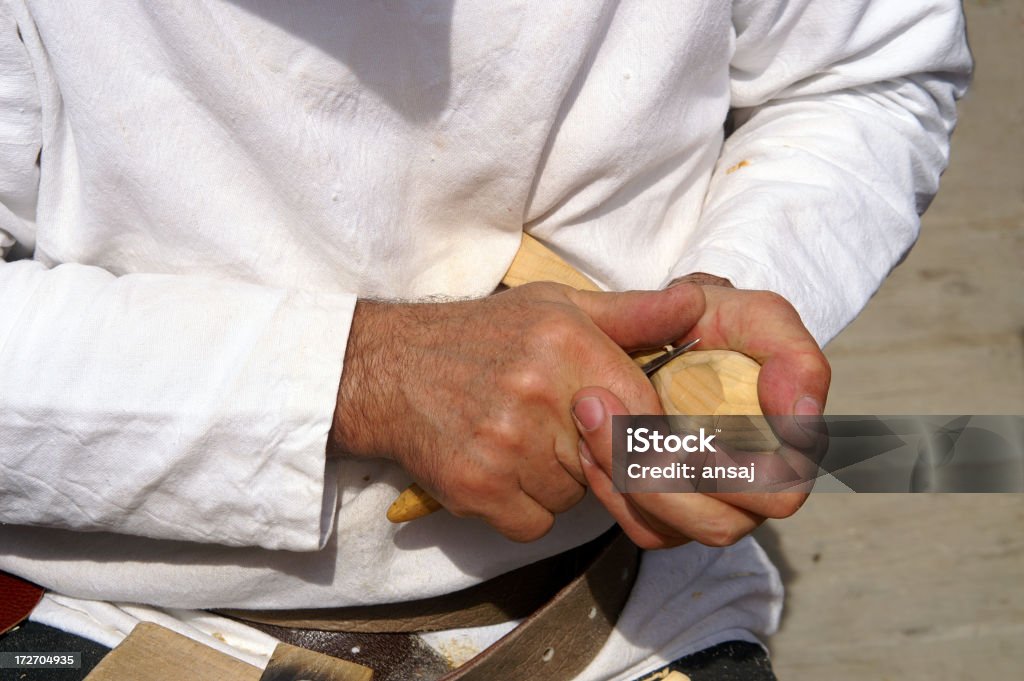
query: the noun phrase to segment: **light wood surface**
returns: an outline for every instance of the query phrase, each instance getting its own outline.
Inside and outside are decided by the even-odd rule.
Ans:
[[[442,508],[441,504],[417,484],[413,483],[396,498],[387,511],[387,519],[394,523],[408,522],[428,515]]]
[[[263,670],[153,623],[141,621],[129,635],[90,672],[84,681],[176,681],[183,678],[192,681],[259,681]],[[17,677],[21,679],[46,678],[46,672],[38,676],[30,672]],[[13,670],[10,676],[0,676],[5,679],[16,679]]]
[[[533,282],[548,281],[560,283],[580,290],[595,291],[601,290],[592,281],[539,241],[528,234],[524,233],[520,246],[502,282],[510,288]]]

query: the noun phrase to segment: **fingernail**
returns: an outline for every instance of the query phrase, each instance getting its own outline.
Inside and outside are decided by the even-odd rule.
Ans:
[[[798,399],[794,405],[793,410],[794,415],[799,416],[805,416],[816,417],[822,415],[822,406],[815,398],[805,395]]]
[[[572,410],[575,418],[579,426],[585,431],[593,431],[604,423],[605,416],[605,411],[603,405],[599,399],[595,397],[585,397],[574,404]]]
[[[820,420],[822,415],[822,408],[820,403],[813,397],[806,395],[798,399],[794,404],[793,408],[794,420],[799,429],[813,437],[817,432],[821,430]]]
[[[595,463],[588,445],[585,440],[581,438],[578,443],[578,449],[580,458],[586,465],[595,466]]]

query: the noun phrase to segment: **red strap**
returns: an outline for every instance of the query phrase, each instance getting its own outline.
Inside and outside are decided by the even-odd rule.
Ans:
[[[40,601],[44,593],[43,588],[14,576],[0,571],[0,634],[7,632],[25,619]]]

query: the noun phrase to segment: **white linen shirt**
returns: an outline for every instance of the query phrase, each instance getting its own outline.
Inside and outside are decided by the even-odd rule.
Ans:
[[[0,246],[7,254],[0,277],[0,567],[73,597],[140,602],[175,608],[339,606],[420,598],[459,589],[591,539],[611,522],[592,500],[561,516],[549,536],[527,545],[508,542],[478,522],[442,514],[399,528],[384,520],[385,507],[410,479],[383,461],[324,460],[355,299],[485,296],[499,283],[526,229],[607,289],[656,288],[698,270],[728,278],[739,287],[774,290],[792,301],[819,342],[827,341],[852,319],[911,245],[946,161],[956,104],[971,68],[956,0],[543,2],[178,2],[0,0]],[[778,582],[757,549],[746,542],[722,555],[746,557],[761,577],[740,591],[762,604],[716,628],[769,629],[778,607]],[[714,565],[701,546],[677,550],[666,592]],[[729,110],[735,110],[736,132],[723,139]]]

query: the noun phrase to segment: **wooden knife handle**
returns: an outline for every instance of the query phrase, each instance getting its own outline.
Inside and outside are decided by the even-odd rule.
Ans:
[[[757,394],[757,383],[760,367],[754,360],[740,353],[723,350],[693,350],[678,357],[659,370],[651,379],[667,414],[712,415],[761,415]],[[501,283],[511,287],[537,281],[552,281],[583,290],[599,291],[595,284],[534,238],[524,232],[521,245]],[[388,508],[387,519],[394,523],[402,523],[428,515],[442,506],[417,484],[411,484]],[[658,353],[634,356],[638,364],[642,364]]]

